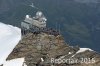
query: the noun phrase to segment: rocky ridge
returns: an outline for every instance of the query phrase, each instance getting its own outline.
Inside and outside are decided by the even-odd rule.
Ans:
[[[42,33],[38,34],[29,33],[27,34],[26,34],[15,48],[12,53],[11,53],[7,59],[8,60],[14,59],[17,58],[25,57],[25,62],[27,66],[100,66],[100,54],[94,51],[90,50],[86,50],[82,52],[77,52],[81,49],[77,46],[70,46],[66,43],[61,35],[56,36],[47,34],[46,33]],[[72,61],[70,61],[69,61],[66,63],[61,62],[61,64],[58,59],[62,60],[66,60],[64,59],[68,60],[68,59]],[[76,62],[73,61],[74,59]],[[78,60],[78,63],[77,61],[75,60]]]

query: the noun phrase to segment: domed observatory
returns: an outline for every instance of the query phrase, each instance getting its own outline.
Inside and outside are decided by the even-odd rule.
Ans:
[[[26,15],[25,19],[22,23],[21,21],[21,25],[22,35],[26,34],[26,33],[31,31],[31,32],[35,33],[33,32],[38,32],[45,28],[46,28],[46,22],[47,20],[43,13],[40,11],[38,11],[34,17],[29,16],[31,15]]]

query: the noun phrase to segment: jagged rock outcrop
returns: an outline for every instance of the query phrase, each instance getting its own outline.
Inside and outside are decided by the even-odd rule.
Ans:
[[[100,54],[94,51],[87,50],[83,52],[78,53],[76,52],[80,49],[77,45],[76,47],[70,46],[66,43],[65,42],[62,36],[60,35],[57,36],[51,35],[44,33],[36,34],[30,33],[26,35],[27,36],[22,37],[22,39],[19,43],[15,48],[11,54],[9,56],[7,60],[12,60],[10,59],[25,57],[25,62],[27,66],[100,66]],[[51,61],[54,60],[52,59],[59,59],[64,61],[64,59],[69,60],[67,59],[72,59],[70,63],[70,61],[66,63],[59,63],[57,62],[59,61],[55,60],[55,62]],[[75,62],[78,58],[78,62],[76,63],[72,60],[75,59]],[[82,58],[85,60],[84,62],[82,59]],[[82,62],[79,62],[80,61]]]

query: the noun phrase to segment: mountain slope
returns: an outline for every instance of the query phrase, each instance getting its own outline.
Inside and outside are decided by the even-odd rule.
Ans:
[[[35,34],[31,33],[28,33],[27,35],[23,37],[23,38],[15,48],[12,53],[11,53],[7,59],[7,60],[11,60],[12,59],[25,57],[25,62],[27,66],[42,66],[40,65],[47,66],[52,66],[50,65],[57,66],[99,66],[100,64],[100,54],[88,48],[81,48],[73,46],[70,46],[66,43],[65,42],[62,36],[60,35],[57,36],[51,35],[44,33]],[[71,61],[67,61],[69,59],[71,59]],[[73,61],[74,59],[75,61],[75,62]],[[65,59],[66,61],[64,61]],[[76,61],[77,59],[77,63]],[[83,59],[85,60],[82,60]]]

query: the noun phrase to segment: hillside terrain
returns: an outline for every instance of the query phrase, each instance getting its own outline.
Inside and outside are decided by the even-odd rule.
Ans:
[[[100,54],[88,48],[81,48],[77,46],[70,46],[66,43],[61,35],[56,36],[52,35],[51,35],[44,33],[36,34],[30,33],[28,34],[22,38],[22,39],[19,43],[14,49],[10,55],[8,56],[7,60],[15,59],[16,58],[20,58],[24,57],[25,58],[25,62],[24,63],[28,66],[52,66],[50,65],[57,66],[99,66],[100,64]],[[64,59],[74,59],[75,61],[75,62],[73,61],[72,60],[65,63],[61,62],[60,64],[60,61],[53,61],[51,60],[52,58],[57,59],[63,60]],[[79,61],[80,62],[76,62],[76,59]],[[83,60],[82,59],[82,58],[86,60],[85,61]]]

